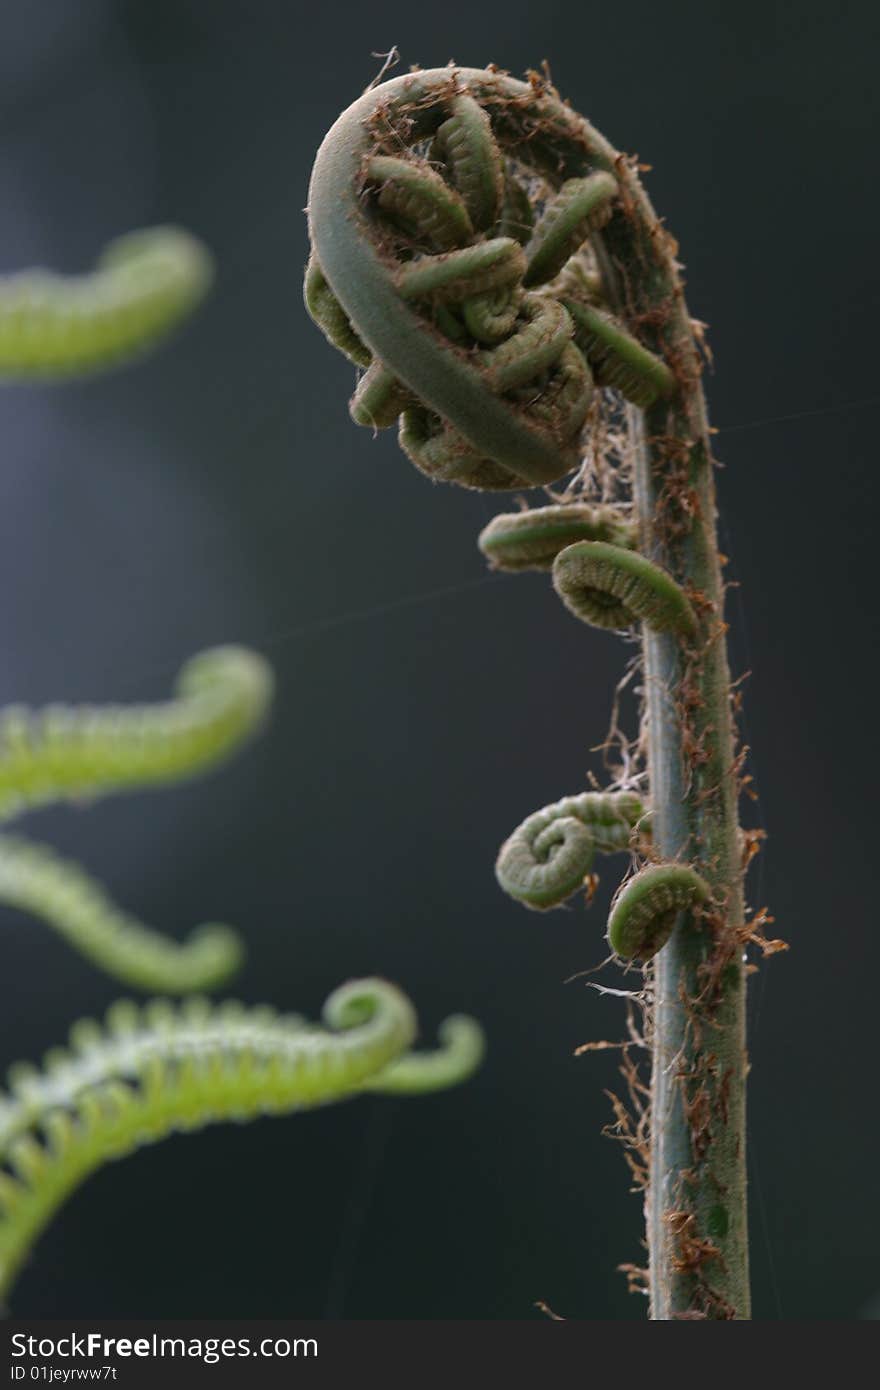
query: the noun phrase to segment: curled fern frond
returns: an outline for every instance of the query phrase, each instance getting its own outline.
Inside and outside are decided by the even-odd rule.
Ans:
[[[39,712],[12,706],[0,712],[0,819],[63,798],[103,795],[115,790],[174,782],[216,764],[241,744],[262,722],[272,697],[272,673],[262,657],[244,648],[228,646],[207,650],[187,662],[178,676],[176,698],[161,704],[124,707],[50,706]],[[236,933],[221,924],[203,924],[183,944],[165,938],[119,909],[90,876],[48,849],[15,837],[0,836],[0,902],[35,913],[90,959],[130,985],[171,992],[214,988],[236,970],[244,954]]]
[[[563,295],[562,300],[575,324],[575,340],[587,359],[599,384],[619,390],[624,397],[645,410],[657,400],[670,395],[676,386],[673,374],[663,360],[646,348],[612,315],[592,304]]]
[[[375,429],[391,427],[396,423],[402,411],[412,403],[412,396],[381,363],[374,361],[360,380],[356,391],[350,403],[351,418],[357,423]]]
[[[476,342],[482,344],[496,344],[509,337],[514,330],[524,297],[519,288],[498,290],[474,296],[463,305],[462,314],[465,327]]]
[[[534,227],[535,215],[527,189],[509,170],[505,177],[500,217],[496,229],[496,235],[510,237],[524,246],[528,244]]]
[[[504,466],[472,449],[463,436],[451,428],[435,413],[416,407],[401,414],[398,436],[400,447],[421,473],[433,481],[444,481],[480,490],[509,490],[521,486],[521,482]]]
[[[503,890],[529,908],[544,910],[559,905],[581,888],[591,868],[595,852],[612,853],[629,848],[634,828],[645,816],[645,808],[639,796],[630,792],[602,793],[588,792],[562,799],[530,815],[502,845],[496,864],[496,877]]]
[[[422,162],[389,156],[373,156],[366,166],[366,183],[378,186],[377,203],[388,218],[409,236],[439,251],[447,250],[471,238],[473,229],[465,203],[457,191],[449,187],[435,170]]]
[[[528,264],[525,279],[526,286],[531,287],[550,281],[561,271],[571,256],[583,245],[590,233],[601,229],[611,216],[611,204],[618,192],[617,182],[609,173],[598,172],[585,178],[567,180],[545,208],[526,249]]]
[[[7,1291],[32,1243],[66,1197],[98,1166],[177,1131],[190,1131],[223,1120],[245,1121],[259,1115],[285,1113],[347,1099],[375,1080],[378,1088],[418,1090],[417,1073],[410,1069],[406,1086],[396,1083],[393,1066],[415,1039],[416,1017],[408,998],[386,981],[371,979],[349,982],[334,992],[323,1007],[324,1028],[277,1016],[268,1008],[249,1009],[231,1002],[213,1008],[203,1000],[189,1000],[178,1008],[160,1000],[142,1009],[128,1002],[113,1006],[104,1027],[84,1021],[71,1030],[71,1047],[48,1054],[42,1070],[21,1065],[11,1069],[8,1096],[0,1098],[0,1290]],[[456,1023],[456,1047],[447,1032],[443,1066],[457,1049],[460,1064],[463,1042]],[[426,1090],[439,1084],[429,1056],[411,1061],[425,1065]],[[471,1056],[476,1066],[477,1052],[472,1039]]]
[[[489,117],[477,101],[467,95],[460,95],[450,102],[451,115],[440,126],[435,137],[432,152],[445,166],[454,185],[460,192],[475,228],[482,231],[492,227],[497,220],[500,209],[503,185],[501,153],[492,133]]]
[[[310,317],[335,347],[357,365],[368,368],[372,360],[372,353],[359,339],[342,307],[330,288],[316,258],[312,254],[307,267],[304,282],[304,302]]]
[[[50,848],[20,838],[0,834],[0,903],[34,914],[60,933],[84,956],[121,981],[146,990],[179,993],[213,989],[230,977],[241,965],[243,950],[237,933],[223,924],[203,924],[180,944],[147,927],[114,904],[101,886],[77,865],[56,855]]]
[[[0,817],[5,818],[29,808],[67,797],[97,796],[118,789],[178,781],[212,765],[236,749],[261,724],[272,698],[271,670],[261,656],[243,647],[228,646],[207,650],[187,662],[178,675],[175,698],[164,703],[128,707],[50,706],[36,712],[15,705],[0,712]]]
[[[553,585],[566,607],[582,621],[603,628],[622,629],[641,621],[654,631],[673,631],[683,635],[690,635],[697,625],[694,611],[684,591],[668,573],[637,552],[599,541],[580,541],[560,551],[553,564]]]
[[[409,1052],[390,1064],[375,1077],[365,1082],[362,1089],[392,1095],[411,1095],[446,1089],[459,1084],[470,1077],[481,1063],[485,1054],[485,1038],[481,1028],[474,1019],[464,1015],[453,1015],[439,1025],[438,1036],[442,1046],[430,1052]]]
[[[710,888],[699,874],[687,865],[668,863],[648,866],[624,883],[613,900],[606,933],[612,949],[622,959],[647,961],[658,952],[671,936],[677,917],[681,912],[706,903],[710,897]]]
[[[481,351],[477,358],[484,370],[487,382],[497,391],[506,392],[523,387],[558,364],[573,335],[573,326],[563,306],[535,294],[525,294],[521,302],[519,320],[511,336],[494,348]],[[585,404],[590,400],[587,392]]]
[[[617,150],[534,71],[521,83],[493,66],[483,71],[451,66],[413,71],[370,89],[336,121],[317,154],[309,195],[309,232],[330,286],[363,344],[415,401],[401,412],[400,444],[430,478],[491,490],[544,486],[578,470],[564,494],[586,501],[630,490],[642,556],[627,536],[576,536],[552,559],[555,586],[576,616],[604,627],[627,628],[641,621],[643,726],[638,746],[623,747],[623,773],[645,766],[652,798],[652,856],[673,864],[673,876],[632,879],[615,904],[610,936],[614,950],[647,958],[660,947],[673,909],[702,902],[705,883],[682,879],[681,857],[689,852],[711,888],[713,909],[695,914],[709,930],[692,931],[686,913],[652,971],[648,1042],[653,1055],[650,1110],[637,1098],[651,1143],[646,1218],[651,1317],[749,1317],[744,1120],[744,975],[734,935],[744,919],[735,808],[739,782],[723,627],[724,592],[715,537],[711,439],[701,385],[700,335],[686,309],[676,246],[641,185],[636,161]],[[597,837],[575,814],[537,814],[501,851],[499,877],[530,906],[549,907],[584,882]],[[516,280],[490,291],[458,279],[456,292],[409,297],[401,289],[425,252],[459,253],[505,238],[525,249],[526,266]],[[540,318],[533,297],[565,309],[560,355],[519,379],[506,376],[508,342],[518,351]],[[401,218],[403,163],[424,194],[425,212]],[[380,186],[371,177],[375,159],[394,159],[398,184],[382,207]],[[431,220],[443,204],[457,208],[458,226],[443,218],[446,246],[431,238]],[[583,437],[591,380],[627,400],[596,399]],[[683,1075],[706,1102],[699,1114],[680,1090]],[[523,559],[497,531],[498,554]],[[489,220],[501,168],[501,191],[496,220]],[[535,561],[545,565],[552,556],[541,543]],[[724,1189],[723,1229],[714,1218]],[[426,163],[442,184],[427,184]],[[694,1028],[694,1005],[707,1027]]]
[[[437,300],[442,303],[465,303],[471,298],[504,288],[508,289],[522,281],[526,266],[524,252],[514,239],[507,237],[497,237],[462,249],[436,255],[418,257],[400,267],[394,279],[398,290],[406,300],[419,301]]]
[[[604,541],[618,546],[629,547],[635,545],[635,527],[616,507],[568,502],[516,512],[499,514],[483,529],[478,538],[478,546],[492,569],[508,571],[549,570],[560,551],[580,540]]]
[[[147,350],[191,312],[206,295],[213,277],[213,260],[202,242],[175,227],[160,227],[124,235],[106,246],[93,272],[79,276],[64,276],[36,268],[0,278],[0,377],[54,377],[86,373],[111,365]]]
[[[644,409],[675,390],[675,377],[660,353],[663,323],[620,323],[595,304],[620,239],[632,236],[619,156],[545,86],[520,84],[498,70],[446,69],[406,75],[371,89],[339,118],[317,154],[309,195],[310,234],[334,308],[315,315],[325,331],[351,357],[353,342],[364,347],[418,403],[401,414],[401,447],[427,476],[475,488],[504,489],[551,483],[576,466],[593,376]],[[539,368],[514,391],[501,384],[479,349],[516,340],[529,322],[526,291],[537,287],[575,323],[557,373]],[[459,273],[459,268],[478,266],[485,251],[517,279],[481,285],[479,273]],[[514,259],[508,248],[526,249]]]
[[[587,169],[580,178],[560,178],[540,149],[523,136],[529,121],[518,94],[503,102],[482,73],[472,90],[455,75],[434,73],[383,85],[381,99],[370,93],[343,115],[319,152],[309,196],[313,247],[334,302],[319,313],[307,288],[311,313],[350,356],[353,335],[401,388],[377,409],[355,397],[353,418],[374,426],[388,423],[407,390],[416,400],[401,410],[400,443],[425,475],[473,488],[508,489],[554,481],[577,464],[580,434],[592,394],[592,374],[573,339],[574,327],[551,285],[540,298],[523,292],[526,286],[545,282],[605,223],[619,186],[611,170]],[[531,190],[544,211],[536,228]]]
[[[538,296],[525,294],[516,308],[516,329],[504,342],[476,352],[473,358],[481,365],[487,384],[515,399],[523,399],[522,412],[533,420],[567,429],[581,427],[589,406],[593,385],[586,362],[571,342],[571,324],[561,306]],[[429,477],[479,489],[508,490],[521,487],[521,479],[505,467],[473,450],[461,434],[434,414],[417,408],[404,411],[399,432],[400,445],[416,466]],[[536,395],[534,378],[543,378],[543,388]],[[491,336],[482,328],[478,337]]]

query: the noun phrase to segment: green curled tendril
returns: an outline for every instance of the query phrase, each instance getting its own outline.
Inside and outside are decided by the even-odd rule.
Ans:
[[[115,790],[180,780],[215,764],[237,748],[262,723],[272,697],[272,671],[260,655],[242,647],[227,646],[204,651],[186,663],[178,675],[175,698],[163,703],[131,706],[49,706],[36,712],[16,705],[0,711],[0,819],[33,807],[64,798],[97,796]]]
[[[607,793],[588,792],[564,798],[530,815],[502,845],[496,864],[496,877],[503,890],[529,908],[544,910],[559,905],[581,888],[591,868],[595,852],[612,853],[627,849],[631,843],[634,827],[646,816],[641,797],[629,792]]]
[[[435,170],[425,163],[393,156],[375,156],[368,161],[365,172],[365,182],[378,186],[377,203],[389,219],[416,242],[423,243],[438,251],[447,251],[473,236],[473,227],[463,199]]]
[[[244,648],[229,646],[207,650],[187,662],[178,676],[176,698],[161,704],[123,707],[51,706],[37,712],[14,706],[0,712],[0,820],[62,798],[99,796],[117,790],[178,781],[212,766],[230,754],[263,722],[271,700],[273,679],[269,668],[261,656]],[[88,958],[124,982],[146,989],[173,992],[215,988],[239,966],[243,953],[237,934],[222,924],[205,924],[181,944],[163,937],[118,908],[92,878],[45,847],[0,834],[0,902],[33,913],[55,929]]]
[[[450,117],[440,125],[433,142],[432,156],[445,166],[451,179],[464,201],[475,229],[485,231],[494,225],[500,213],[504,189],[501,154],[492,132],[489,117],[477,101],[467,95],[460,95],[449,102]]]
[[[504,178],[501,209],[496,231],[498,235],[512,238],[524,246],[530,241],[534,225],[535,215],[527,190],[509,169]]]
[[[213,260],[201,241],[175,227],[160,227],[127,234],[108,244],[93,271],[79,276],[64,276],[38,268],[0,277],[0,378],[54,377],[92,372],[144,352],[187,316],[205,296],[213,279]]]
[[[316,259],[312,254],[307,267],[304,282],[304,301],[310,317],[335,347],[357,365],[367,367],[371,364],[372,354],[357,336],[347,316],[329,286]]]
[[[619,390],[624,397],[643,409],[647,409],[657,400],[671,394],[675,386],[675,380],[668,366],[657,356],[646,348],[610,314],[594,305],[571,298],[563,293],[562,300],[575,325],[575,341],[587,359],[599,384]]]
[[[398,290],[405,299],[417,301],[430,299],[436,296],[441,303],[464,303],[476,296],[511,288],[523,279],[526,264],[523,250],[513,239],[498,237],[443,255],[419,257],[401,266],[395,279]]]
[[[635,527],[618,509],[607,505],[579,503],[564,503],[498,515],[483,529],[478,538],[478,547],[493,569],[513,572],[527,570],[550,570],[556,557],[562,549],[580,540],[606,541],[618,546],[631,547],[635,542]]]
[[[609,174],[600,172],[586,178],[567,180],[546,207],[536,226],[526,249],[528,265],[525,278],[526,286],[531,287],[550,281],[562,270],[568,260],[583,244],[591,232],[600,230],[611,216],[611,203],[618,193],[617,181]]]
[[[624,883],[613,900],[608,921],[607,936],[612,949],[621,959],[647,961],[660,950],[672,934],[677,917],[681,912],[706,903],[711,895],[706,882],[696,871],[685,865],[671,863],[648,866]]]
[[[383,397],[381,410],[352,406],[358,424],[386,425],[399,416],[401,447],[428,477],[474,488],[507,489],[553,482],[576,466],[593,377],[644,409],[677,389],[673,371],[641,338],[641,328],[617,320],[596,304],[603,280],[587,263],[627,222],[614,155],[585,137],[581,121],[545,93],[493,71],[451,68],[405,75],[370,90],[337,120],[318,151],[308,198],[312,257],[305,302],[325,334],[362,367],[378,362],[397,386]],[[478,349],[520,339],[516,351],[527,353],[525,292],[536,289],[566,311],[570,340],[549,369],[523,358],[523,390],[514,393],[493,378]],[[476,267],[485,246],[513,276],[502,285],[482,285]],[[518,265],[509,247],[525,249]]]
[[[381,363],[373,362],[360,381],[350,404],[350,415],[354,422],[376,429],[390,427],[396,424],[402,410],[413,402],[411,395]]]
[[[696,624],[694,612],[684,591],[668,573],[637,552],[599,541],[582,541],[571,545],[559,552],[553,564],[553,585],[566,607],[582,621],[603,628],[622,629],[641,621],[654,631],[672,631],[685,635],[692,634]]]
[[[126,1001],[111,1008],[105,1027],[85,1020],[72,1029],[70,1047],[48,1053],[42,1069],[20,1064],[9,1072],[9,1094],[0,1098],[0,1294],[7,1290],[37,1237],[67,1196],[99,1166],[177,1131],[196,1130],[216,1121],[245,1121],[260,1115],[281,1114],[347,1099],[366,1090],[400,1092],[427,1089],[464,1080],[480,1059],[479,1030],[470,1020],[448,1020],[439,1057],[406,1054],[416,1034],[416,1018],[409,1000],[390,983],[375,979],[350,982],[335,991],[324,1006],[324,1028],[276,1015],[269,1009],[192,999],[177,1007],[160,1000],[140,1008]],[[471,1046],[461,1046],[466,1023]],[[424,1068],[425,1087],[418,1085],[419,1067]]]
[[[529,166],[530,150],[502,128],[494,109],[448,75],[419,74],[415,90],[410,79],[385,83],[379,100],[370,92],[341,117],[319,151],[310,191],[310,225],[314,250],[305,290],[306,305],[326,335],[363,366],[362,344],[370,355],[368,378],[359,386],[350,410],[355,421],[380,429],[400,417],[400,445],[425,475],[475,488],[507,489],[554,481],[577,464],[581,431],[593,390],[591,370],[574,342],[574,324],[557,297],[524,293],[527,285],[550,277],[599,224],[618,186],[607,170],[564,181],[559,192],[545,169],[540,170],[551,195],[536,228],[528,192],[513,165]]]
[[[0,835],[0,904],[31,913],[53,927],[85,957],[117,979],[147,991],[159,990],[177,993],[213,989],[235,973],[243,960],[243,949],[237,933],[221,923],[203,924],[195,929],[186,942],[179,943],[147,927],[114,904],[100,885],[77,865],[56,855],[51,849],[19,837]]]
[[[427,476],[468,487],[499,490],[551,483],[576,466],[594,377],[643,407],[673,392],[676,382],[667,364],[632,330],[589,302],[602,280],[577,264],[626,223],[614,153],[584,138],[583,124],[548,94],[496,72],[453,68],[408,74],[370,90],[338,119],[318,151],[309,192],[309,220],[313,254],[306,285],[306,306],[327,336],[359,366],[381,366],[383,395],[374,400],[375,379],[359,390],[351,409],[355,421],[378,428],[400,419],[400,446]],[[532,354],[528,327],[536,309],[527,292],[540,286],[542,298],[563,311],[565,347],[551,356]],[[508,387],[484,352],[507,347],[519,360],[520,386]]]
[[[442,1022],[437,1030],[441,1046],[430,1052],[408,1052],[385,1068],[377,1076],[363,1083],[362,1090],[392,1095],[413,1095],[442,1090],[457,1085],[468,1077],[478,1068],[485,1054],[485,1038],[481,1028],[474,1019],[465,1015],[453,1015]]]

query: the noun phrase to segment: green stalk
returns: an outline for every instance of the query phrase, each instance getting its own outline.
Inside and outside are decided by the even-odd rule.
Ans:
[[[701,637],[685,652],[675,635],[642,628],[653,846],[663,860],[684,859],[695,867],[713,889],[714,909],[697,923],[685,913],[653,965],[650,1183],[646,1195],[650,1317],[660,1320],[698,1317],[747,1319],[750,1315],[746,1181],[745,1086],[748,1066],[745,1042],[744,902],[730,680],[723,615],[724,593],[716,534],[716,502],[708,424],[694,327],[684,301],[674,242],[663,229],[630,163],[621,158],[615,165],[625,192],[626,220],[611,223],[597,251],[620,310],[631,323],[643,324],[646,338],[675,370],[678,388],[670,401],[660,400],[645,411],[627,408],[634,469],[633,489],[641,552],[660,564],[698,599]]]
[[[653,839],[664,860],[689,855],[727,900],[726,921],[719,921],[711,937],[682,920],[654,963],[653,985],[650,1184],[646,1197],[651,1317],[664,1320],[704,1311],[709,1316],[749,1317],[745,1118],[745,980],[740,951],[724,938],[744,917],[738,844],[728,668],[723,634],[703,655],[697,686],[703,705],[693,719],[689,737],[703,742],[708,760],[697,769],[683,755],[680,709],[681,659],[675,640],[643,630],[644,675],[648,730]],[[708,449],[700,443],[690,451],[690,477],[700,499],[701,516],[680,548],[676,577],[687,578],[721,606],[721,578],[714,533],[714,488]],[[655,453],[638,421],[631,421],[636,441],[635,496],[642,533],[655,556],[665,549],[655,515],[658,492]],[[702,1005],[695,1002],[704,990],[700,971],[719,950],[727,955],[717,988]]]
[[[617,151],[535,74],[523,84],[498,71],[450,68],[404,75],[369,91],[339,118],[318,152],[308,200],[315,263],[306,284],[306,302],[330,339],[357,362],[375,361],[402,388],[382,426],[404,409],[400,437],[403,448],[429,476],[483,489],[525,488],[558,479],[576,463],[580,417],[530,413],[529,399],[542,401],[542,372],[556,372],[556,401],[565,396],[563,366],[579,358],[515,356],[529,340],[527,320],[565,308],[599,384],[616,387],[641,409],[629,406],[638,556],[618,544],[583,542],[530,559],[548,569],[564,602],[585,621],[618,628],[642,616],[652,854],[694,889],[667,942],[648,967],[651,990],[652,1118],[647,1222],[653,1319],[749,1317],[745,1163],[744,943],[747,939],[737,807],[738,792],[711,458],[696,333],[684,302],[675,248],[640,185],[635,161]],[[405,292],[413,277],[410,249],[397,261],[394,230],[382,225],[382,209],[409,221],[409,235],[440,255],[417,263],[417,274],[451,278],[483,228],[497,253],[491,214],[480,220],[495,177],[489,127],[503,155],[520,162],[557,192],[525,235],[525,288],[544,285],[540,301],[525,295],[517,333],[491,353],[460,347],[446,303],[412,305]],[[593,848],[567,797],[557,825],[540,824],[536,837],[511,837],[499,859],[499,878],[513,855],[520,898],[533,907],[548,907],[574,891],[583,875],[556,884],[556,871],[581,844],[587,867]],[[600,264],[602,288],[621,322],[583,300],[576,283],[544,283],[588,233]],[[448,183],[432,168],[400,157],[429,140],[435,165],[442,164],[452,118],[467,161],[446,163]],[[466,224],[461,202],[474,214],[465,234],[450,230],[452,213]],[[492,364],[516,362],[516,383],[503,380]],[[596,198],[607,199],[600,219],[583,223]],[[533,381],[524,406],[509,391]],[[669,929],[669,898],[655,928]],[[661,944],[649,931],[646,957]],[[588,601],[578,601],[578,572]]]

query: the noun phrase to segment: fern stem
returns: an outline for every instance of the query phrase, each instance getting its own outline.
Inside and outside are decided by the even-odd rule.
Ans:
[[[496,70],[449,68],[398,77],[367,93],[337,120],[318,153],[310,187],[309,212],[313,247],[339,309],[321,325],[346,350],[353,334],[422,405],[404,412],[400,437],[404,450],[429,477],[495,490],[555,482],[575,465],[593,377],[641,409],[629,411],[635,457],[636,548],[581,538],[552,558],[555,586],[568,607],[584,621],[620,629],[642,620],[653,857],[690,874],[690,908],[659,926],[671,934],[649,966],[654,994],[651,1168],[647,1212],[652,1318],[749,1317],[745,1174],[744,913],[737,813],[738,792],[711,459],[695,329],[685,306],[675,247],[640,185],[636,161],[618,152],[533,72],[523,84]],[[526,239],[527,284],[562,272],[558,279],[518,302],[519,328],[492,350],[463,351],[438,325],[458,321],[421,316],[397,290],[391,232],[370,199],[367,185],[379,151],[394,155],[380,167],[402,187],[402,153],[431,137],[463,93],[483,106],[500,149],[548,188],[543,215]],[[538,906],[552,906],[541,877],[577,862],[559,888],[563,897],[576,888],[593,848],[575,816],[550,825],[530,817],[535,846],[511,836],[517,880],[537,868]],[[432,245],[435,222],[456,201],[415,162],[406,175],[425,206],[407,231]],[[588,236],[610,316],[577,293],[578,278],[566,263]],[[556,410],[547,415],[540,378],[552,366]],[[514,391],[528,382],[530,406],[520,409]],[[627,922],[617,920],[615,937],[628,941]]]
[[[724,920],[709,937],[684,918],[654,962],[653,988],[650,1185],[646,1201],[652,1318],[668,1320],[694,1310],[694,1300],[706,1314],[747,1318],[750,1313],[746,1189],[745,1081],[747,1072],[744,968],[731,928],[745,921],[738,845],[734,754],[726,647],[720,631],[703,651],[695,678],[699,703],[688,736],[702,745],[708,761],[699,769],[690,768],[684,754],[680,691],[683,672],[680,649],[673,636],[643,628],[643,650],[654,843],[663,859],[694,857],[710,873],[724,906]],[[703,432],[691,452],[691,482],[699,498],[699,515],[679,551],[679,578],[687,577],[721,612],[722,586],[714,535],[715,499],[708,440]],[[641,422],[634,421],[636,510],[655,555],[661,548],[655,519],[658,497],[656,458]],[[714,983],[709,983],[713,952],[721,968]],[[692,406],[705,419],[698,387]]]
[[[595,250],[615,307],[646,336],[675,372],[676,391],[639,411],[628,407],[634,470],[634,501],[641,553],[658,563],[691,595],[699,616],[699,633],[683,645],[674,633],[641,626],[654,849],[662,859],[689,861],[710,885],[713,905],[699,916],[681,914],[669,941],[653,963],[650,1180],[646,1200],[651,1317],[660,1321],[694,1316],[746,1319],[750,1314],[746,1179],[745,1089],[748,1065],[745,1041],[745,912],[738,812],[738,781],[724,618],[724,591],[716,534],[716,501],[709,431],[695,328],[685,305],[675,243],[662,226],[630,162],[591,132],[602,153],[612,160],[622,186],[622,216],[612,220]]]

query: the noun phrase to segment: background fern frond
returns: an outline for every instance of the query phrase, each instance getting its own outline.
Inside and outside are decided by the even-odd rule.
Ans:
[[[135,356],[151,347],[196,307],[206,294],[213,279],[213,260],[205,245],[188,233],[172,226],[132,232],[111,242],[103,251],[93,271],[79,276],[63,276],[44,269],[31,269],[0,278],[0,378],[57,377],[92,372]]]
[[[383,1094],[410,1095],[445,1089],[459,1084],[470,1077],[479,1066],[485,1054],[485,1037],[479,1024],[469,1016],[454,1014],[440,1024],[438,1034],[442,1046],[430,1052],[407,1053],[363,1084],[363,1089]]]
[[[161,1000],[140,1008],[126,1000],[110,1009],[104,1028],[92,1021],[79,1022],[71,1032],[70,1048],[48,1053],[42,1070],[20,1064],[9,1071],[9,1094],[0,1100],[0,1291],[7,1291],[33,1242],[69,1193],[101,1164],[175,1132],[196,1129],[220,1120],[244,1121],[262,1114],[285,1113],[349,1098],[376,1080],[376,1089],[405,1090],[431,1089],[457,1052],[457,1080],[465,1079],[464,1053],[467,1049],[473,1070],[481,1055],[476,1024],[461,1018],[446,1021],[441,1063],[434,1068],[431,1057],[403,1057],[416,1034],[416,1018],[410,1002],[396,987],[379,979],[352,981],[332,993],[323,1008],[324,1027],[310,1025],[297,1018],[277,1017],[272,1010],[228,1003],[215,1007],[198,998],[177,1007]],[[394,1085],[395,1067],[410,1068],[407,1086]],[[426,1083],[420,1088],[416,1081],[420,1065]]]
[[[243,647],[225,646],[204,651],[187,662],[178,676],[176,697],[164,703],[128,707],[50,706],[37,712],[16,706],[0,711],[0,819],[62,798],[102,795],[116,790],[177,781],[210,767],[232,752],[259,726],[268,711],[273,689],[272,671],[261,656]],[[167,939],[119,909],[90,876],[49,849],[16,837],[0,835],[0,902],[35,913],[67,938],[81,953],[124,982],[148,990],[179,993],[213,988],[232,975],[244,955],[236,932],[218,923],[201,926],[184,944]]]
[[[84,956],[119,980],[145,990],[181,993],[217,987],[236,971],[244,956],[238,934],[228,926],[215,923],[199,925],[185,942],[179,943],[146,926],[117,906],[98,882],[76,864],[60,857],[50,848],[19,837],[0,835],[0,903],[35,914],[64,937]]]
[[[175,698],[164,703],[130,706],[49,706],[36,712],[14,705],[0,712],[0,818],[7,818],[28,808],[69,797],[94,797],[114,790],[178,781],[214,764],[233,751],[261,724],[271,700],[274,679],[264,658],[243,647],[225,646],[204,651],[187,662],[177,678]]]

